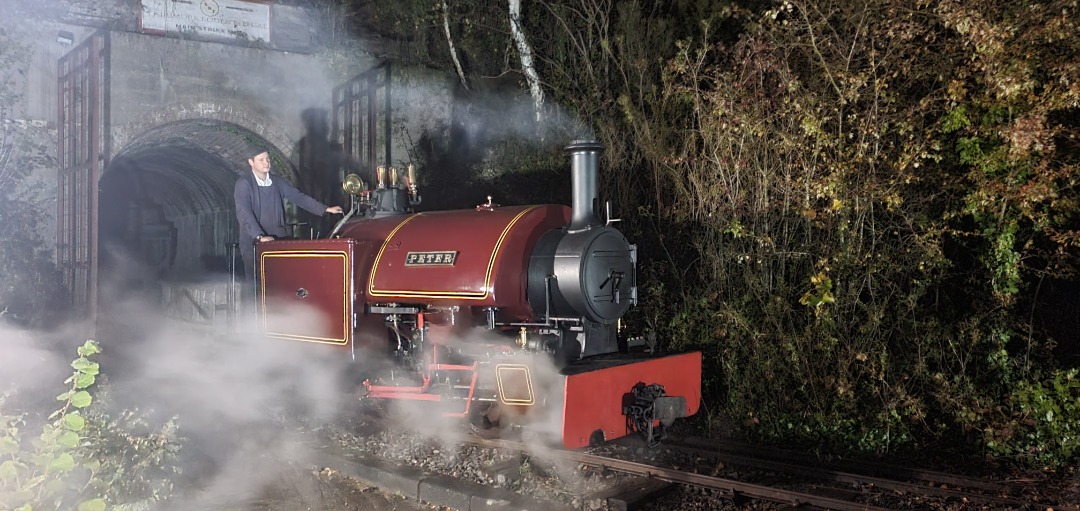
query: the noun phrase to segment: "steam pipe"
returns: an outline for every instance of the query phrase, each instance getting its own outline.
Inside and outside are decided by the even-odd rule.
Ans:
[[[584,230],[601,223],[596,215],[595,204],[598,198],[598,175],[599,155],[603,148],[601,144],[595,141],[578,140],[573,142],[565,148],[571,157],[572,201],[573,212],[569,228],[570,232]]]

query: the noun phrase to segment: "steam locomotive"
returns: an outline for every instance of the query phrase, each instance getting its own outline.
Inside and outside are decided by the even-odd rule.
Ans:
[[[468,210],[409,212],[420,202],[412,169],[400,177],[394,169],[378,168],[376,188],[368,190],[356,176],[347,177],[344,188],[353,197],[350,211],[327,239],[274,241],[257,245],[258,311],[267,337],[336,347],[353,363],[384,361],[357,386],[365,399],[410,401],[439,415],[466,420],[479,431],[497,433],[507,427],[524,427],[555,435],[566,448],[577,448],[638,432],[655,444],[674,420],[695,414],[700,404],[701,354],[697,352],[662,356],[629,349],[618,333],[620,320],[637,299],[636,249],[619,230],[596,216],[600,144],[578,140],[567,147],[571,162],[573,209],[560,205],[500,206],[489,201]],[[275,321],[277,311],[300,307],[319,318],[313,322]]]

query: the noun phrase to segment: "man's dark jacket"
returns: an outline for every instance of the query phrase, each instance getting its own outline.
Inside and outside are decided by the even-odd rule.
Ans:
[[[269,195],[277,199],[263,205],[256,179],[252,171],[248,170],[235,184],[234,195],[236,206],[236,215],[239,225],[239,237],[242,247],[252,245],[259,236],[270,235],[278,238],[288,236],[288,230],[286,226],[283,200],[287,200],[316,215],[323,215],[328,207],[315,199],[301,192],[281,176],[270,173],[271,182]]]

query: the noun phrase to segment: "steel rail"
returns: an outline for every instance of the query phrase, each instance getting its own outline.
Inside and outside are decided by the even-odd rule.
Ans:
[[[889,509],[851,501],[827,497],[791,490],[787,490],[711,476],[664,468],[651,465],[580,452],[552,449],[549,454],[555,457],[584,465],[608,469],[618,472],[670,482],[712,489],[721,491],[732,497],[741,496],[781,503],[793,506],[810,505],[840,511],[887,511]],[[499,439],[469,439],[467,442],[487,447],[530,452],[529,446],[522,442]]]
[[[926,483],[945,484],[956,487],[971,488],[1007,494],[1013,494],[1024,490],[1024,486],[1016,483],[995,482],[973,477],[959,475],[936,471],[897,466],[874,462],[843,460],[845,461],[827,461],[820,464],[828,470],[847,472],[855,472],[921,481]],[[768,458],[775,460],[787,460],[794,456],[805,457],[799,453],[776,448],[750,445],[728,440],[717,440],[697,438],[688,438],[683,440],[665,441],[665,447],[686,447],[696,449],[706,449],[720,453],[735,453],[757,459]],[[799,462],[803,465],[814,465],[811,463]]]
[[[776,471],[804,476],[820,480],[831,480],[837,482],[872,485],[879,488],[960,500],[991,505],[1001,508],[1023,508],[1032,504],[1031,502],[995,496],[971,493],[929,485],[846,472],[799,463],[770,460],[744,455],[667,445],[666,448],[688,452],[707,453],[733,465]]]

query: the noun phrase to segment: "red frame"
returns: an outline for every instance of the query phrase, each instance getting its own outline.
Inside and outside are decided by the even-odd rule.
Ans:
[[[601,429],[607,441],[627,435],[626,417],[622,413],[623,397],[639,382],[663,385],[667,395],[685,397],[687,405],[687,416],[695,414],[700,406],[701,394],[701,352],[687,353],[643,360],[574,374],[566,376],[563,397],[562,442],[568,448],[587,447],[594,432]]]

